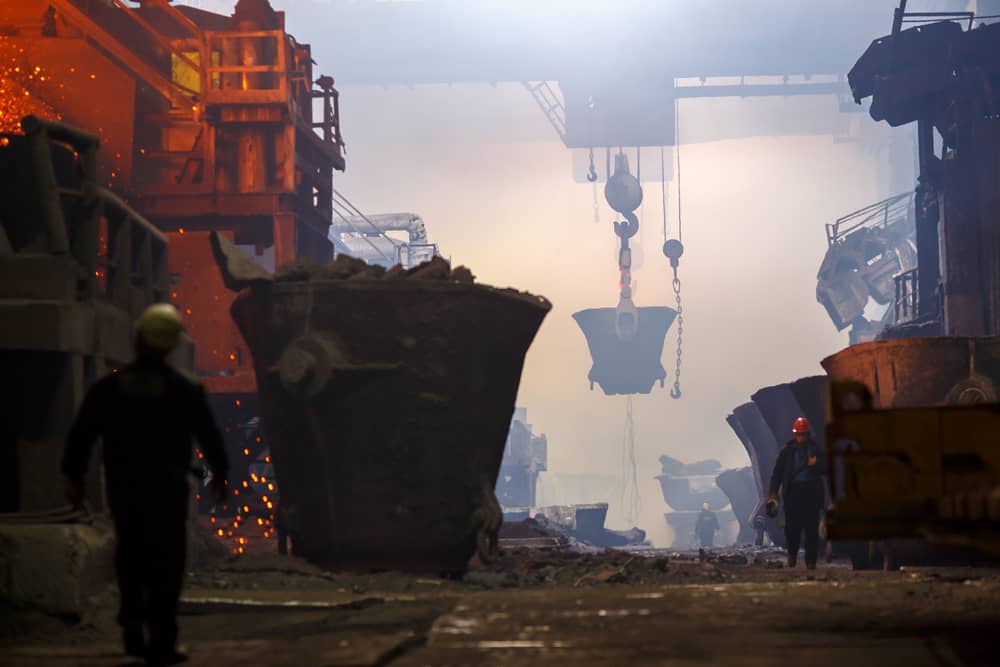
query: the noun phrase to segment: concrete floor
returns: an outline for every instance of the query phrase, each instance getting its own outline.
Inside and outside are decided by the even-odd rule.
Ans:
[[[500,580],[483,578],[458,582],[398,575],[331,575],[305,567],[298,571],[277,571],[272,562],[193,578],[186,594],[181,622],[183,639],[194,665],[358,666],[543,665],[770,665],[821,666],[904,665],[908,667],[1000,664],[992,648],[1000,625],[1000,570],[923,569],[889,573],[850,571],[842,567],[822,567],[815,575],[754,565],[722,565],[670,562],[669,573],[646,583],[601,583],[602,575],[563,583],[484,589]],[[12,666],[95,667],[134,665],[119,653],[113,621],[113,600],[109,598],[94,615],[76,626],[23,613],[5,616],[0,664]],[[594,560],[598,573],[605,564]]]

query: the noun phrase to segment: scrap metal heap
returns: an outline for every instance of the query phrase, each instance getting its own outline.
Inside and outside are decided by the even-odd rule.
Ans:
[[[864,208],[842,217],[827,226],[828,249],[817,275],[817,299],[825,308],[839,332],[850,327],[850,344],[871,341],[886,328],[902,318],[914,316],[908,311],[909,302],[898,297],[896,276],[914,271],[917,263],[913,215],[913,193],[903,193]],[[881,306],[889,306],[880,320],[870,321],[864,314],[870,299]]]
[[[539,474],[547,469],[547,439],[545,435],[534,435],[531,425],[527,421],[527,412],[525,408],[516,408],[508,434],[502,463],[496,487],[496,492],[498,500],[505,511],[511,508],[531,508],[536,506],[536,494]]]

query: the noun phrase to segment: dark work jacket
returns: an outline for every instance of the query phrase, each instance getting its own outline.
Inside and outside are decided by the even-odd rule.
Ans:
[[[714,532],[719,530],[720,528],[716,515],[710,510],[706,510],[702,509],[698,517],[696,523],[696,532],[700,535],[704,533],[714,534]]]
[[[67,438],[61,469],[69,480],[80,483],[85,474],[92,449],[98,437],[102,438],[108,497],[113,512],[125,511],[131,503],[156,500],[172,505],[187,494],[187,474],[191,472],[192,438],[196,439],[214,475],[225,478],[228,467],[222,436],[211,413],[204,390],[194,377],[182,374],[160,361],[144,360],[130,365],[98,381],[88,392]]]
[[[789,441],[781,450],[778,457],[770,480],[769,495],[776,497],[780,489],[783,494],[787,493],[795,475],[795,447],[805,447],[811,444],[815,450],[817,459],[815,464],[817,478],[821,480],[826,474],[826,461],[825,454],[811,438],[807,443],[800,445],[793,440]]]

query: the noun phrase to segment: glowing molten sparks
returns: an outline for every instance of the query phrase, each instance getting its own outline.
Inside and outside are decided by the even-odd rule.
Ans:
[[[62,115],[31,91],[47,93],[52,89],[58,89],[51,72],[45,72],[39,67],[28,67],[24,49],[14,44],[8,36],[0,36],[0,133],[21,133],[20,121],[22,117],[33,114],[47,119],[62,120]]]

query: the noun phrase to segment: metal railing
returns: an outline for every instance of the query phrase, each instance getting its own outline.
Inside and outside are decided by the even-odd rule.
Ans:
[[[206,54],[222,53],[222,64],[216,64],[209,58],[204,58],[202,86],[206,105],[286,103],[290,100],[287,34],[282,30],[262,30],[243,32],[204,32]],[[241,62],[233,63],[233,53]]]
[[[913,320],[917,317],[919,310],[918,269],[915,268],[895,276],[894,320],[895,324],[902,324]]]
[[[167,239],[161,232],[110,191],[97,185],[96,153],[99,145],[98,137],[63,124],[28,116],[22,120],[25,137],[8,137],[8,145],[24,140],[30,157],[26,168],[31,170],[35,186],[39,242],[28,244],[23,252],[70,255],[80,267],[77,294],[79,301],[102,297],[133,314],[152,303],[169,300],[169,276],[167,264]],[[53,144],[64,144],[72,153],[80,178],[78,187],[68,187],[57,180],[57,172],[53,160]],[[16,248],[10,247],[9,254],[19,254]],[[61,203],[65,200],[72,202],[68,207]]]
[[[826,228],[828,246],[832,246],[844,237],[854,231],[863,227],[887,227],[894,223],[904,221],[912,218],[913,210],[914,192],[902,193],[860,209],[838,219],[833,223],[827,223]]]

